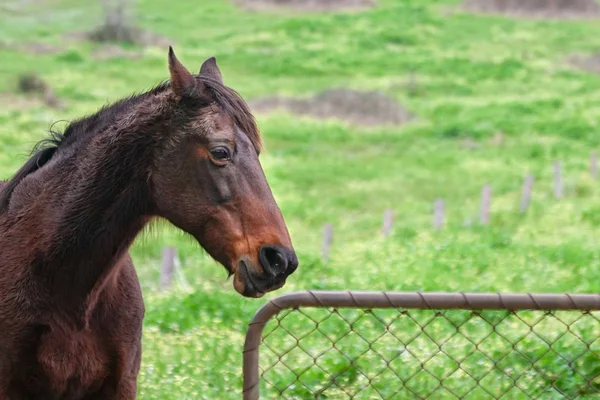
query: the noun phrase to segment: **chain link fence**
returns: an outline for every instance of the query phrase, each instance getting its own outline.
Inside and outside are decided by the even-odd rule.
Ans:
[[[600,295],[465,294],[457,293],[311,292],[289,294],[275,298],[260,309],[249,326],[244,351],[244,399],[545,399],[583,399],[600,398]]]

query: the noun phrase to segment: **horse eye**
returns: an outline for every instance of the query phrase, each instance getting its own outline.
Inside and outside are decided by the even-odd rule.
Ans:
[[[225,147],[218,147],[211,150],[211,154],[214,159],[220,161],[225,161],[230,159],[230,155],[229,150]]]

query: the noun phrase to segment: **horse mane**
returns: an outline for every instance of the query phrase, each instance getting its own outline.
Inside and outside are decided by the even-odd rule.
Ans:
[[[0,194],[0,213],[4,212],[8,207],[11,195],[17,186],[25,177],[39,169],[51,159],[57,148],[55,145],[42,149],[36,151],[37,144],[33,152],[35,155],[29,159],[5,185]],[[53,141],[53,139],[45,139],[40,143],[48,141]]]
[[[161,93],[171,86],[168,82],[163,82],[146,92],[128,97],[111,104],[103,106],[100,110],[93,114],[71,122],[62,133],[50,128],[50,136],[37,143],[33,148],[29,159],[6,184],[0,192],[0,214],[8,209],[9,202],[13,192],[21,181],[27,176],[40,169],[52,159],[58,149],[74,145],[87,137],[93,137],[96,133],[104,131],[121,115],[132,107],[148,97]],[[247,104],[236,91],[213,79],[197,76],[197,80],[201,82],[210,92],[214,100],[223,110],[248,137],[258,154],[262,147],[261,136],[253,116]]]

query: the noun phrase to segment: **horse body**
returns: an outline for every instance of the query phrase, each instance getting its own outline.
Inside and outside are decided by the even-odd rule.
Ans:
[[[241,97],[224,85],[214,58],[203,63],[199,76],[193,76],[179,63],[171,49],[169,54],[170,84],[163,84],[147,93],[118,102],[93,115],[70,124],[63,135],[51,141],[52,146],[39,150],[8,182],[0,183],[0,400],[91,400],[95,399],[128,400],[135,398],[141,357],[141,336],[144,307],[139,281],[128,251],[136,236],[149,221],[160,216],[195,237],[201,246],[232,275],[234,288],[245,297],[256,297],[282,286],[298,264],[282,215],[272,196],[258,160],[260,142],[257,128]]]
[[[68,206],[69,196],[75,197],[72,188],[76,186],[77,178],[66,179],[52,170],[61,166],[48,165],[45,169],[29,175],[14,195],[15,201],[9,213],[0,214],[0,271],[0,325],[2,332],[0,343],[0,399],[134,399],[141,353],[141,331],[144,308],[140,285],[132,262],[126,251],[116,252],[114,260],[91,260],[83,252],[62,257],[56,254],[58,249],[65,245],[54,237],[62,221],[50,210]],[[76,289],[87,282],[94,283],[82,290]],[[114,236],[113,241],[117,244],[124,239]],[[56,284],[65,289],[55,290]],[[102,235],[95,237],[102,242]],[[65,240],[71,240],[64,232]],[[81,220],[91,222],[89,217]]]
[[[3,332],[3,365],[0,369],[0,398],[5,399],[134,399],[141,356],[141,330],[143,314],[141,291],[132,294],[132,288],[139,287],[132,264],[128,261],[122,265],[114,285],[108,285],[99,297],[96,305],[90,310],[90,317],[83,321],[74,321],[73,317],[47,312],[47,306],[32,307],[27,318],[17,322],[11,318],[8,330]],[[0,318],[0,325],[8,325],[6,320]],[[20,296],[31,297],[29,293],[23,291]],[[113,306],[120,303],[120,307]]]

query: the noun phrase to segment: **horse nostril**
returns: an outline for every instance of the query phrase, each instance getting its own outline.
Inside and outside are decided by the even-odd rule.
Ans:
[[[295,253],[293,252],[292,251],[289,255],[288,262],[288,274],[290,274],[290,275],[298,268],[299,262],[297,257]]]
[[[260,254],[260,259],[264,269],[272,275],[276,276],[284,273],[288,267],[288,263],[287,259],[281,251],[274,247],[265,246],[261,249]]]

